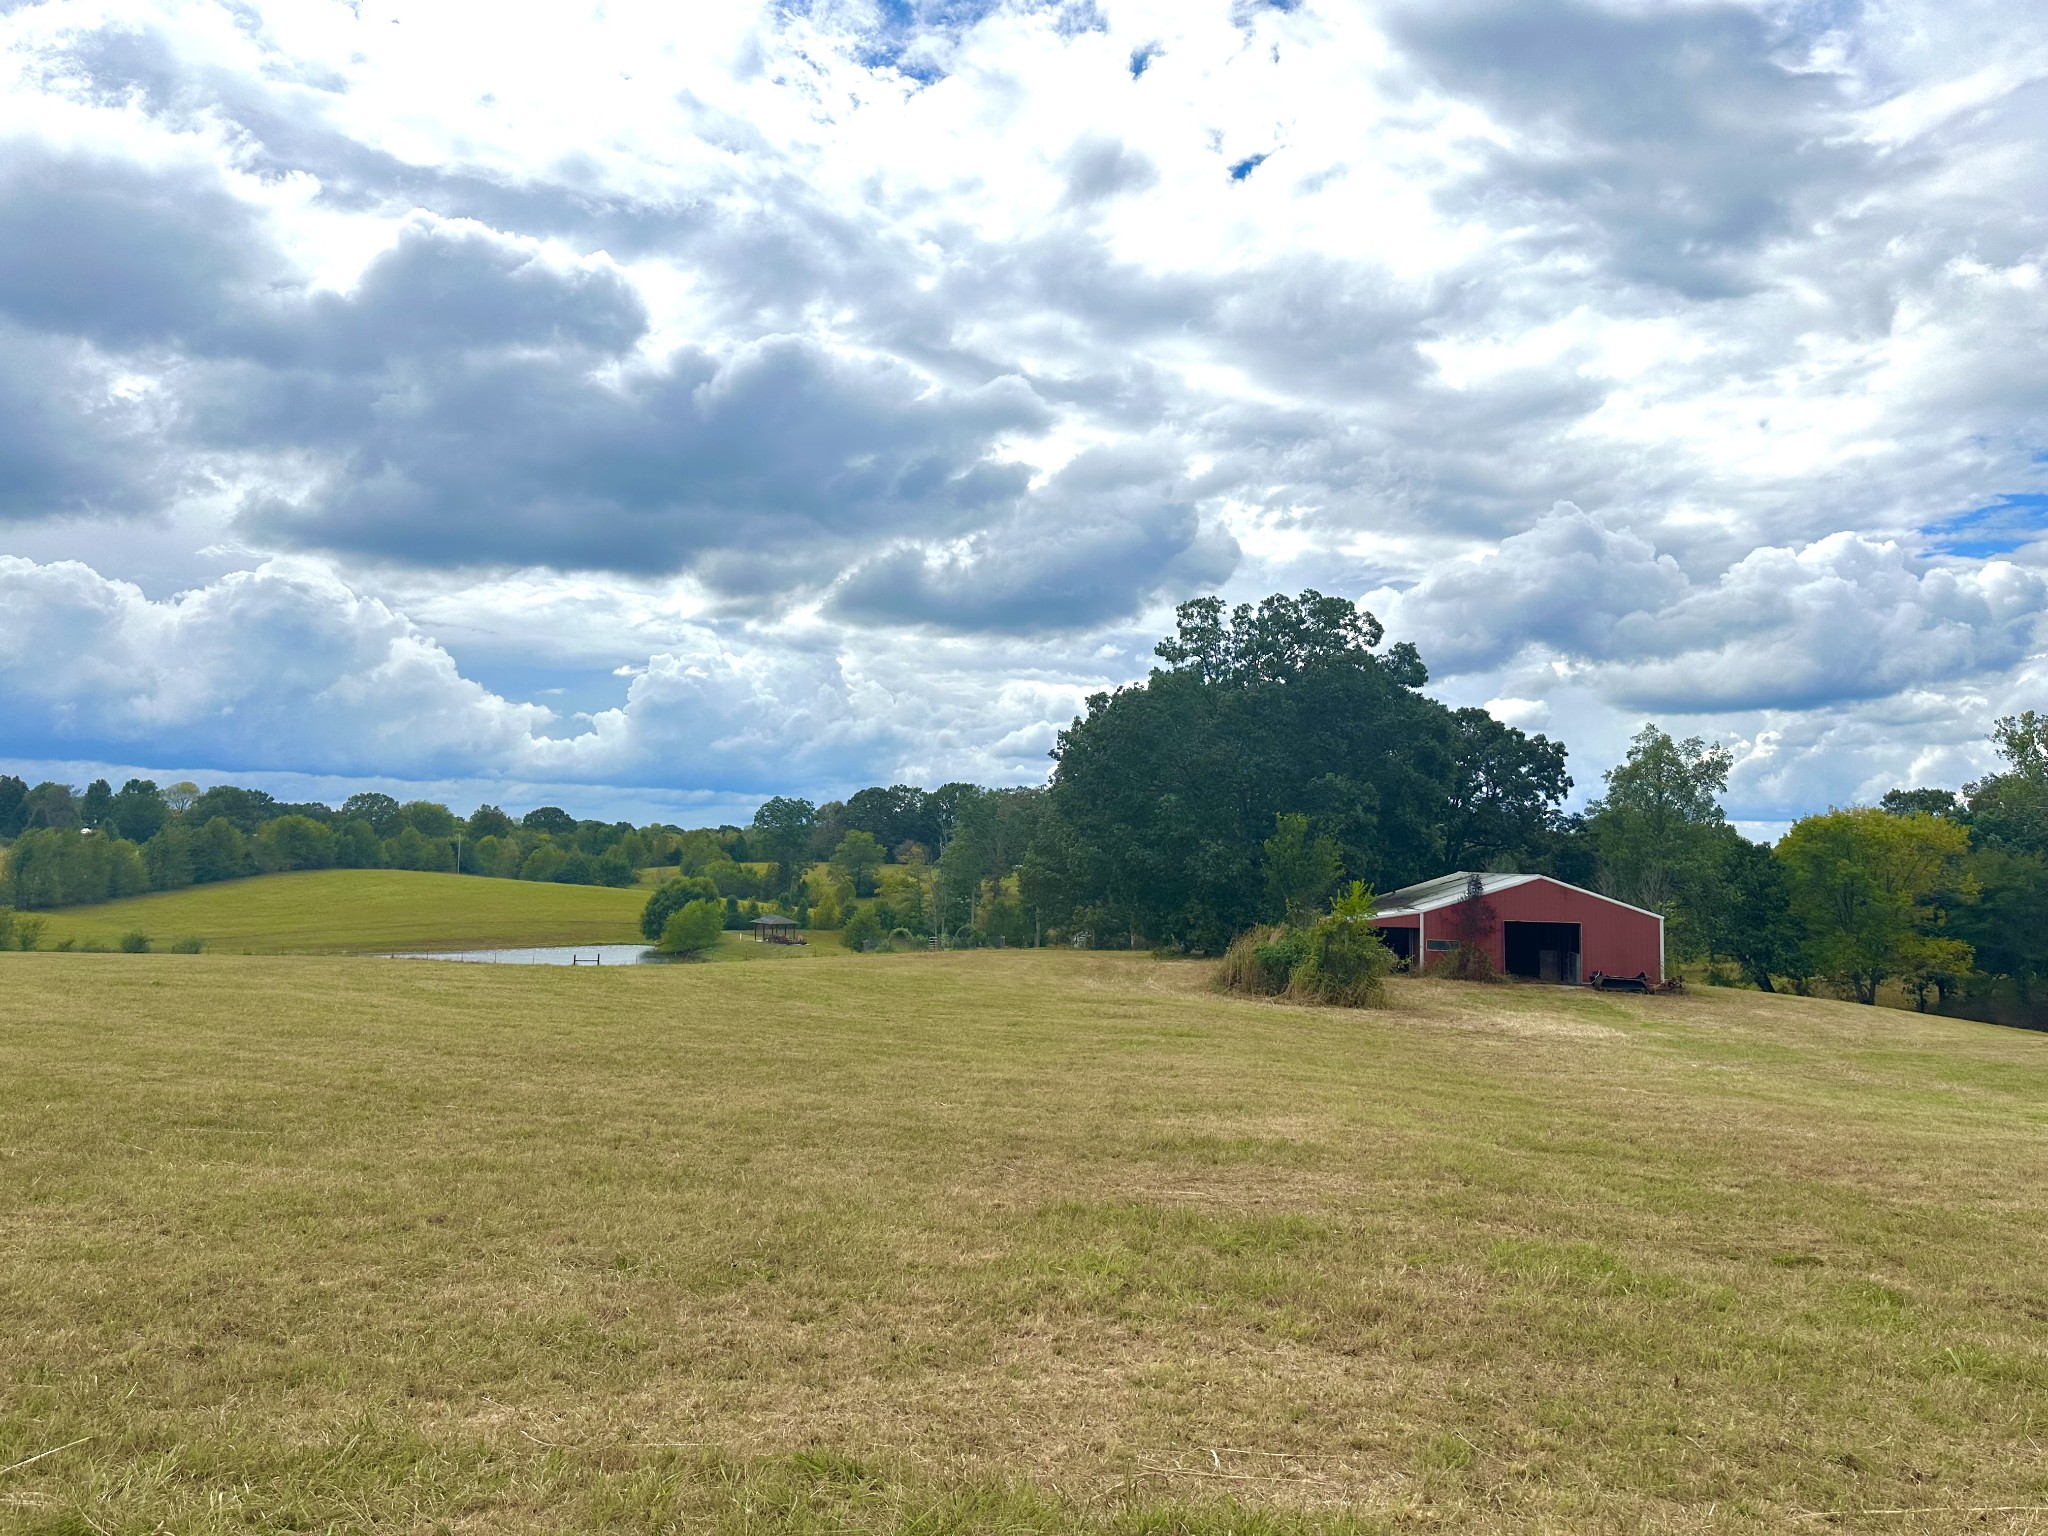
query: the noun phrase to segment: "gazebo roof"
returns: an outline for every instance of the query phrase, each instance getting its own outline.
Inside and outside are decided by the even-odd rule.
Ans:
[[[795,927],[800,926],[793,919],[777,914],[765,914],[755,918],[753,926],[786,927]]]

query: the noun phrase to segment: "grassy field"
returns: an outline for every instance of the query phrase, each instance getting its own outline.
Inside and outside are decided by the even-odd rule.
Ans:
[[[126,932],[143,931],[159,949],[187,935],[202,938],[210,950],[241,954],[306,954],[640,941],[638,919],[649,895],[645,889],[613,889],[391,870],[328,870],[253,877],[53,912],[42,945],[46,949],[66,939],[114,946]]]
[[[1388,1011],[1322,1014],[1212,994],[1201,967],[1120,956],[1011,951],[597,971],[245,957],[0,954],[0,1529],[70,1535],[274,1531],[624,1532],[2033,1531],[2048,1519],[2048,1037],[1839,1004],[1722,991],[1652,1000],[1402,979]]]

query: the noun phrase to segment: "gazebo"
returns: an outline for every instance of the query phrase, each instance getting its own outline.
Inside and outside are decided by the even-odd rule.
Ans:
[[[798,936],[799,924],[792,919],[778,914],[764,914],[754,920],[752,925],[758,942],[786,944],[800,942]]]

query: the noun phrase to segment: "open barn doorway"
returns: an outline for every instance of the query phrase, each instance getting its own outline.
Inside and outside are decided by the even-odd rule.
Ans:
[[[1505,970],[1508,974],[1552,983],[1577,984],[1581,982],[1581,931],[1578,923],[1508,921],[1503,924]]]
[[[1416,930],[1411,928],[1387,926],[1374,928],[1376,935],[1400,962],[1413,960],[1415,950]]]

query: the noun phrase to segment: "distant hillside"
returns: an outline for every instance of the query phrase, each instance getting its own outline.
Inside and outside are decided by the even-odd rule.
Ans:
[[[573,886],[399,870],[323,870],[261,876],[51,912],[42,948],[66,941],[114,946],[124,933],[143,931],[159,949],[187,936],[202,938],[211,951],[231,953],[328,953],[636,941],[646,889]]]

